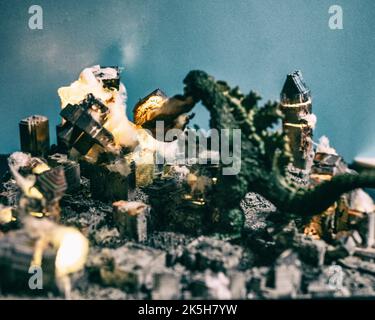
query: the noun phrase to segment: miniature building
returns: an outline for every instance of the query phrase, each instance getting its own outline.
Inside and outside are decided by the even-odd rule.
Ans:
[[[153,281],[152,300],[166,300],[179,299],[181,294],[180,291],[181,291],[180,276],[174,272],[169,271],[171,270],[165,269],[167,270],[163,270],[156,272],[153,276]]]
[[[152,283],[153,274],[165,267],[166,257],[164,252],[132,243],[129,243],[117,249],[105,249],[99,254],[107,263],[103,265],[100,259],[98,259],[99,265],[95,264],[91,267],[93,270],[98,269],[99,271],[101,281],[106,285],[122,288],[129,292],[134,292],[138,290],[147,283]]]
[[[21,150],[24,152],[29,153],[33,156],[41,156],[43,157],[47,155],[49,150],[50,145],[49,134],[49,122],[47,117],[39,115],[34,115],[20,121],[19,126],[20,138]]]
[[[305,84],[300,71],[295,71],[294,73],[288,74],[281,93],[281,109],[284,115],[283,124],[283,128],[289,139],[289,142],[293,157],[293,163],[295,167],[302,169],[308,169],[311,167],[313,154],[313,146],[312,141],[313,127],[315,123],[315,117],[312,113],[312,108],[310,91]]]
[[[39,212],[49,216],[51,216],[57,220],[59,220],[60,216],[60,207],[59,202],[65,193],[67,186],[63,167],[58,167],[53,169],[46,171],[39,175],[37,177],[35,186],[42,194],[46,201],[45,205],[42,205],[41,210],[35,210],[35,212]],[[32,202],[30,199],[26,208],[23,208],[23,210],[28,211],[34,211],[29,206]]]
[[[96,199],[108,202],[112,202],[122,200],[128,200],[129,188],[131,181],[131,176],[129,173],[125,174],[117,169],[116,166],[109,164],[102,164],[98,165],[87,162],[88,161],[80,160],[80,166],[82,171],[82,175],[90,180],[90,191],[93,198]]]
[[[313,163],[314,163],[311,169],[311,175],[313,179],[317,175],[322,176],[319,178],[324,179],[323,175],[324,176],[330,176],[326,178],[328,179],[337,174],[346,172],[347,167],[343,160],[339,155],[317,152],[314,157]]]
[[[68,104],[59,114],[67,121],[63,124],[58,126],[57,130],[58,140],[58,145],[68,150],[74,148],[82,155],[86,155],[91,148],[96,144],[97,144],[104,148],[113,146],[114,140],[113,134],[103,127],[106,120],[108,109],[101,101],[95,98],[92,94],[88,94],[85,100],[83,100],[80,104],[74,105]],[[99,114],[100,118],[94,117],[94,113]]]
[[[155,174],[155,153],[149,150],[143,150],[137,153],[131,152],[125,156],[125,160],[130,164],[131,173],[130,171],[129,177],[130,187],[133,189],[141,187],[145,187],[152,184]]]
[[[243,272],[235,271],[230,271],[228,274],[229,281],[230,281],[229,285],[229,289],[231,293],[231,299],[235,299],[236,300],[241,299],[245,299],[246,297],[246,277],[244,273]]]
[[[61,154],[55,154],[48,157],[48,162],[51,167],[57,167],[62,166],[63,168],[67,185],[67,192],[69,193],[77,190],[80,186],[80,167],[79,163],[74,161],[67,158],[67,155]]]
[[[60,215],[60,208],[59,203],[67,188],[63,167],[59,167],[51,169],[46,163],[39,158],[32,157],[28,154],[20,152],[15,152],[8,158],[9,169],[16,184],[20,191],[17,209],[20,216],[27,216],[30,214],[41,217],[45,215],[58,219]],[[10,203],[8,198],[8,204]]]
[[[290,250],[287,250],[280,255],[276,262],[275,269],[275,286],[276,294],[280,297],[291,297],[296,296],[300,289],[302,273],[301,272],[301,263],[298,259],[297,255]]]
[[[229,243],[207,237],[201,236],[190,243],[186,248],[183,258],[183,264],[190,269],[195,270],[201,270],[210,269],[217,272],[220,271],[227,271],[237,267],[241,260],[243,252],[242,248],[238,246],[229,244]]]
[[[41,191],[44,197],[49,201],[53,201],[59,199],[63,196],[65,192],[67,187],[63,168],[59,167],[47,171],[37,176],[37,180],[36,185],[39,191]]]
[[[345,194],[343,194],[334,204],[321,214],[314,216],[309,224],[305,227],[305,234],[315,237],[317,239],[325,238],[326,239],[339,237],[348,232],[348,230],[355,228],[360,228],[363,242],[369,244],[370,248],[373,244],[374,240],[375,226],[373,218],[374,204],[370,196],[361,189],[357,189]],[[314,157],[314,163],[310,172],[311,183],[314,184],[331,180],[334,176],[345,173],[350,172],[342,157],[334,153],[329,153],[327,145],[325,152],[317,151]],[[343,241],[343,247],[349,248],[353,243],[352,247],[358,245],[358,241],[354,241],[350,237]],[[359,227],[365,223],[366,227]],[[332,148],[331,152],[336,152]]]
[[[141,202],[118,201],[113,203],[113,218],[118,229],[121,235],[126,236],[139,242],[146,241],[147,237],[147,219],[150,209],[147,205]]]
[[[152,208],[152,213],[151,217],[153,229],[158,230],[169,230],[197,235],[213,227],[212,220],[212,212],[208,209],[205,201],[201,199],[195,199],[189,194],[185,187],[180,184],[172,177],[164,176],[154,180],[153,184],[147,186],[146,191],[149,196],[150,204]]]
[[[313,239],[310,237],[302,235],[297,235],[294,240],[294,248],[298,255],[300,260],[313,266],[319,267],[323,265],[324,263],[327,247],[326,243],[321,240]]]
[[[192,282],[190,283],[190,287],[191,293],[194,298],[201,299],[215,299],[224,300],[231,299],[231,292],[229,287],[230,281],[228,277],[224,273],[220,272],[216,273],[210,270],[207,270],[203,273],[197,273],[192,276]]]
[[[265,267],[255,267],[250,270],[249,269],[250,277],[247,286],[251,296],[262,296],[262,292],[265,290],[267,282],[267,276],[269,272],[269,268]]]
[[[152,219],[155,223],[155,228],[159,230],[170,230],[197,235],[209,232],[219,226],[223,226],[222,217],[216,209],[214,203],[210,200],[216,189],[216,185],[219,178],[219,167],[215,164],[205,164],[202,169],[197,165],[188,166],[175,164],[168,164],[164,166],[164,172],[155,178],[152,184],[145,189],[149,196],[149,200],[153,210]]]

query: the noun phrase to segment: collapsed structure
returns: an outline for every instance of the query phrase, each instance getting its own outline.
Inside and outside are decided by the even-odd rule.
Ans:
[[[280,104],[269,102],[263,107],[258,106],[259,96],[253,92],[245,95],[200,71],[193,71],[186,77],[184,94],[169,97],[158,88],[139,101],[134,108],[134,124],[125,114],[126,89],[120,81],[120,68],[96,66],[83,70],[78,80],[60,90],[62,123],[57,126],[57,145],[49,146],[48,118],[33,116],[20,122],[21,152],[14,153],[8,158],[9,169],[2,179],[0,194],[0,272],[8,276],[0,278],[0,288],[5,293],[36,294],[28,287],[29,267],[43,267],[45,279],[44,291],[62,294],[69,298],[149,298],[158,299],[205,298],[218,299],[335,297],[340,296],[374,296],[375,271],[375,231],[374,202],[360,187],[375,187],[374,171],[364,171],[358,174],[349,168],[323,136],[314,151],[312,137],[316,119],[312,113],[311,94],[299,71],[289,74],[282,89]],[[179,148],[195,135],[187,125],[192,116],[189,112],[201,100],[211,113],[211,127],[218,129],[241,128],[241,169],[237,175],[223,175],[221,170],[226,164],[216,160],[217,150],[208,146],[206,164],[198,161],[203,152],[182,155]],[[182,129],[182,133],[170,139],[159,139],[158,121],[163,121],[163,136],[170,129]],[[330,282],[332,270],[345,277],[345,281],[333,287]],[[269,131],[270,126],[282,119],[283,131]],[[364,282],[365,292],[350,286],[359,279]],[[161,163],[155,161],[161,154],[169,156],[168,161]],[[193,142],[193,149],[200,149],[199,142]],[[361,278],[364,272],[371,277]]]

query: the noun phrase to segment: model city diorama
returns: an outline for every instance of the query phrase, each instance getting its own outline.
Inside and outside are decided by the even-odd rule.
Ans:
[[[7,169],[1,180],[0,201],[0,297],[38,297],[82,299],[258,299],[340,297],[375,297],[375,227],[374,204],[370,196],[361,188],[375,188],[375,171],[366,159],[361,159],[348,166],[324,137],[314,144],[313,134],[316,118],[312,111],[312,98],[299,70],[288,75],[281,91],[281,101],[259,105],[260,97],[253,91],[246,95],[201,71],[191,71],[184,80],[184,93],[170,98],[158,89],[139,101],[134,108],[134,123],[126,117],[126,90],[120,79],[120,68],[95,66],[83,70],[77,81],[58,90],[61,101],[61,123],[56,127],[57,144],[50,146],[48,118],[36,114],[19,122],[21,151],[7,156]],[[200,101],[210,112],[211,135],[203,135],[188,126],[193,107]],[[31,288],[29,279],[38,268],[42,271],[42,288]],[[232,161],[223,161],[224,149],[229,150]]]

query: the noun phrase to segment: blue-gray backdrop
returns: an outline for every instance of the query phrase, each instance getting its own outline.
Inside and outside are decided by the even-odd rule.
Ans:
[[[49,0],[1,0],[0,39],[0,154],[18,150],[18,120],[32,114],[42,114],[50,117],[52,138],[54,139],[54,125],[58,122],[59,102],[56,89],[75,80],[82,68],[95,64],[124,66],[122,80],[128,88],[128,115],[137,100],[158,86],[170,95],[181,92],[183,78],[189,70],[199,68],[233,84],[238,84],[244,92],[255,89],[266,99],[277,99],[286,74],[295,69],[301,69],[313,95],[313,107],[318,119],[315,138],[326,134],[336,149],[349,161],[358,154],[375,156],[375,129],[373,125],[375,114],[375,61],[374,56],[375,42],[374,31],[375,1],[327,0],[304,1],[300,0],[242,0],[183,0],[128,0],[53,1]],[[28,10],[33,3],[43,7],[44,30],[30,30],[28,26],[29,15]],[[328,8],[334,4],[340,5],[343,10],[343,30],[331,30],[328,26],[329,15]],[[195,120],[202,127],[207,126],[207,111],[200,109]]]

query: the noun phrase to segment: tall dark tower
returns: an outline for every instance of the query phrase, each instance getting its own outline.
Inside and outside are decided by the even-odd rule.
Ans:
[[[46,157],[48,153],[50,147],[49,132],[49,122],[47,117],[39,115],[34,115],[20,121],[19,126],[20,137],[21,151],[24,152],[29,153],[33,156],[39,156]]]
[[[289,139],[290,148],[293,155],[293,165],[298,168],[303,169],[308,169],[311,167],[313,159],[313,142],[312,144],[313,129],[315,125],[316,119],[312,112],[312,106],[310,90],[309,89],[304,82],[302,75],[300,71],[295,71],[287,76],[281,92],[281,109],[284,115],[283,128]]]

